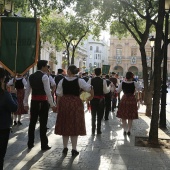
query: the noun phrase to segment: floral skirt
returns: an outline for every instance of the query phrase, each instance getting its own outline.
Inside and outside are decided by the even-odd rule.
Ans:
[[[117,113],[117,117],[123,119],[138,119],[138,114],[137,101],[135,97],[135,95],[131,94],[124,94],[119,104],[118,110]]]
[[[65,95],[60,98],[58,112],[55,129],[55,134],[66,136],[71,136],[86,135],[85,121],[84,114],[84,108],[83,103],[79,97],[80,96],[75,96]]]
[[[15,113],[14,111],[14,115],[16,115],[27,114],[27,113],[24,109],[23,101],[24,97],[25,91],[24,89],[17,89],[17,97],[18,105],[18,109]]]

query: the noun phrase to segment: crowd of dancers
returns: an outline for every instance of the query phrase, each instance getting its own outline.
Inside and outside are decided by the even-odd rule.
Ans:
[[[0,144],[0,170],[3,169],[3,164],[9,138],[11,125],[15,126],[22,125],[21,118],[22,114],[26,114],[30,113],[30,121],[28,131],[28,144],[27,142],[28,149],[32,149],[34,146],[34,132],[37,121],[40,121],[40,132],[41,150],[45,151],[52,148],[48,145],[48,138],[46,134],[47,130],[48,114],[50,108],[57,113],[57,118],[54,133],[63,137],[63,149],[62,153],[66,155],[68,151],[68,140],[71,139],[72,147],[71,153],[73,157],[79,154],[77,150],[77,141],[79,135],[86,135],[86,131],[84,113],[84,105],[86,103],[91,113],[91,131],[92,135],[102,135],[101,121],[103,120],[108,121],[110,111],[114,112],[117,106],[118,110],[116,116],[122,120],[123,134],[126,135],[131,135],[132,120],[138,119],[138,110],[136,94],[140,94],[143,88],[134,78],[133,72],[127,72],[125,79],[120,81],[117,74],[113,72],[109,75],[102,74],[101,68],[95,68],[94,74],[90,75],[86,73],[81,74],[75,65],[70,65],[67,70],[67,74],[65,75],[63,69],[58,69],[58,73],[56,76],[54,71],[50,72],[50,69],[46,60],[40,60],[37,64],[37,71],[26,78],[21,75],[18,75],[8,81],[5,81],[5,70],[0,67]],[[91,93],[85,102],[80,99],[80,94],[83,92]],[[123,91],[123,95],[120,99],[120,92]],[[29,97],[31,93],[31,103],[29,103]],[[13,119],[11,119],[11,114],[13,115]],[[140,95],[138,95],[139,99]]]

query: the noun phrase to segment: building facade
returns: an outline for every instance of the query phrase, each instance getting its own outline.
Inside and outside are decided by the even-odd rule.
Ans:
[[[103,41],[102,40],[98,41],[95,40],[91,37],[93,36],[89,36],[87,40],[85,41],[84,42],[84,46],[87,50],[87,54],[88,56],[85,64],[86,68],[86,71],[90,73],[92,73],[94,68],[98,67],[102,68],[103,65],[108,65],[108,45]]]
[[[137,43],[134,38],[130,37],[120,39],[116,37],[112,36],[111,35],[110,41],[110,45],[109,60],[110,66],[111,64],[110,72],[115,72],[124,77],[127,71],[131,71],[137,76],[142,77],[142,69],[141,54],[139,49],[139,45]],[[148,73],[148,75],[151,67],[151,48],[149,40],[148,41],[145,47],[147,59]],[[167,64],[168,72],[168,78],[170,75],[170,46],[168,46],[168,66]],[[154,70],[154,58],[153,61],[152,67]]]

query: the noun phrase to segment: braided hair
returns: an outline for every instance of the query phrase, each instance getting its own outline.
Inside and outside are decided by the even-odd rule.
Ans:
[[[1,68],[0,69],[0,94],[3,94],[4,92],[4,91],[2,87],[2,79],[6,78],[5,77],[5,69]]]

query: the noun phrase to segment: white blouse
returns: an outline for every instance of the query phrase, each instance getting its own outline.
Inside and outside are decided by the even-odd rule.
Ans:
[[[91,88],[91,85],[87,83],[85,83],[87,82],[83,79],[78,78],[79,87],[85,91],[88,92],[90,92]],[[58,84],[56,92],[57,96],[63,96],[63,87],[62,86],[63,80],[64,79],[60,80],[59,84]],[[76,79],[78,77],[65,77],[68,81],[72,81]]]
[[[124,81],[125,84],[126,83],[133,83],[134,82],[136,92],[137,91],[142,91],[143,87],[138,83],[134,81]],[[122,84],[123,82],[121,82],[118,87],[117,89],[116,87],[116,90],[118,93],[122,91]]]

